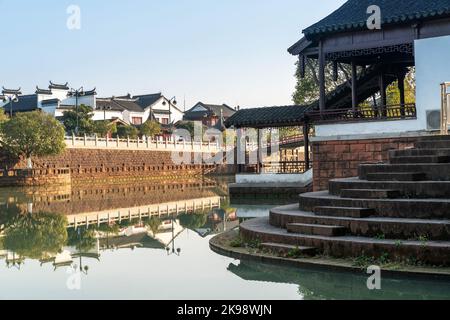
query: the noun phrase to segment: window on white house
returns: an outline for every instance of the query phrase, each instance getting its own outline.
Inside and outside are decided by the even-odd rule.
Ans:
[[[135,125],[141,125],[142,123],[142,117],[132,117],[132,123]]]

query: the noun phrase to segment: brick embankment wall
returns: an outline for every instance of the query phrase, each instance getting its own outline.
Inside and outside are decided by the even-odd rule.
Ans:
[[[355,177],[358,176],[358,166],[363,163],[376,162],[387,162],[388,158],[389,150],[402,149],[413,147],[414,143],[418,137],[403,137],[399,138],[392,138],[372,139],[354,140],[316,141],[312,143],[312,152],[314,175],[313,182],[314,191],[328,190],[328,181],[332,179],[339,178]]]
[[[190,163],[184,163],[180,164],[176,163],[172,160],[172,153],[167,151],[148,151],[89,149],[66,149],[63,154],[57,156],[39,157],[32,158],[34,168],[69,168],[73,183],[89,180],[104,183],[114,180],[121,182],[125,182],[129,180],[138,179],[144,180],[148,179],[167,178],[175,178],[179,176],[188,176],[204,174],[229,174],[233,173],[233,166],[205,165],[193,164],[194,154],[191,155]],[[24,158],[20,160],[12,159],[4,155],[0,155],[0,167],[5,168],[22,168],[26,166]]]

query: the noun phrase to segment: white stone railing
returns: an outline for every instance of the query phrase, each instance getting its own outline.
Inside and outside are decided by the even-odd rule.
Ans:
[[[139,139],[105,138],[91,137],[83,136],[85,137],[66,136],[65,140],[67,148],[88,149],[135,150],[173,151],[187,151],[192,152],[215,153],[225,149],[221,148],[217,142],[204,142],[194,141],[190,142],[182,141],[177,141],[173,139],[151,139],[149,138]]]

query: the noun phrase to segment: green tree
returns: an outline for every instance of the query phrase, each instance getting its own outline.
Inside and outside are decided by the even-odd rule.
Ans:
[[[80,252],[84,253],[88,252],[95,247],[97,239],[95,230],[92,228],[80,227],[76,229],[70,229],[68,233],[68,239],[67,244],[76,248]]]
[[[101,121],[95,121],[93,125],[93,133],[94,133],[101,137],[105,137],[109,134],[115,134],[117,131],[117,127],[115,123],[111,123],[111,122],[107,120],[103,120]]]
[[[299,62],[296,63],[296,72],[295,77],[297,78],[297,82],[293,96],[293,102],[298,105],[307,105],[319,99],[319,94],[318,65],[317,60],[307,59],[307,65],[305,71],[305,77],[301,79],[300,66]],[[333,76],[333,67],[331,63],[327,63],[325,68],[326,90],[330,92],[336,89],[336,87],[350,79],[351,71],[351,67],[346,64],[338,64],[338,76],[337,81],[334,81]]]
[[[154,137],[160,134],[161,134],[162,130],[161,129],[161,125],[156,121],[151,121],[149,120],[140,126],[139,131],[140,129],[140,134],[149,137]]]
[[[94,121],[92,120],[93,114],[93,109],[89,106],[83,104],[78,107],[78,112],[76,109],[67,111],[63,113],[62,121],[67,132],[72,133],[76,133],[80,135],[88,134],[92,134],[94,129]],[[76,132],[77,126],[78,121],[78,133]]]
[[[188,131],[193,138],[194,134],[194,127],[195,125],[193,121],[183,121],[176,124],[176,126],[177,129],[184,129]]]
[[[192,214],[183,214],[178,217],[181,225],[185,228],[193,230],[203,227],[207,222],[207,220],[208,214],[202,213],[194,213]]]
[[[65,148],[65,143],[64,139],[65,133],[63,126],[51,115],[38,111],[32,112],[20,113],[0,126],[1,142],[4,147],[12,154],[17,157],[24,156],[27,160],[27,167],[32,168],[31,156],[38,156],[56,155],[62,153]]]
[[[150,229],[154,237],[158,232],[160,225],[161,227],[162,222],[160,218],[155,216],[152,216],[146,223],[146,224]]]
[[[129,125],[122,125],[117,127],[117,131],[115,135],[114,134],[115,137],[120,136],[118,137],[124,138],[128,137],[132,139],[136,139],[139,135],[139,131],[135,126]]]
[[[7,114],[5,112],[3,108],[0,108],[0,126],[4,123],[9,120],[9,118]]]
[[[20,214],[10,221],[4,231],[5,236],[3,242],[4,248],[16,253],[21,256],[27,257],[33,259],[40,259],[48,255],[53,255],[59,253],[66,243],[67,239],[67,218],[63,215],[43,212],[35,213]]]

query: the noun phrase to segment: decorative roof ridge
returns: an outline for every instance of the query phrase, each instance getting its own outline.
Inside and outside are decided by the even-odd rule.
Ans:
[[[42,89],[38,87],[40,86],[36,86],[36,90],[35,93],[38,94],[44,94],[42,93],[52,94],[52,91],[49,89]]]
[[[158,95],[162,97],[163,96],[162,92],[159,92],[155,93],[147,94],[137,95],[133,95],[132,98],[136,98],[145,97],[151,96]]]
[[[58,84],[51,81],[48,82],[50,82],[49,89],[56,89],[69,90],[68,83],[67,81],[65,84]]]
[[[21,87],[20,87],[17,89],[6,89],[6,88],[2,86],[2,93],[3,95],[8,94],[12,94],[21,95],[22,93],[21,91]]]

